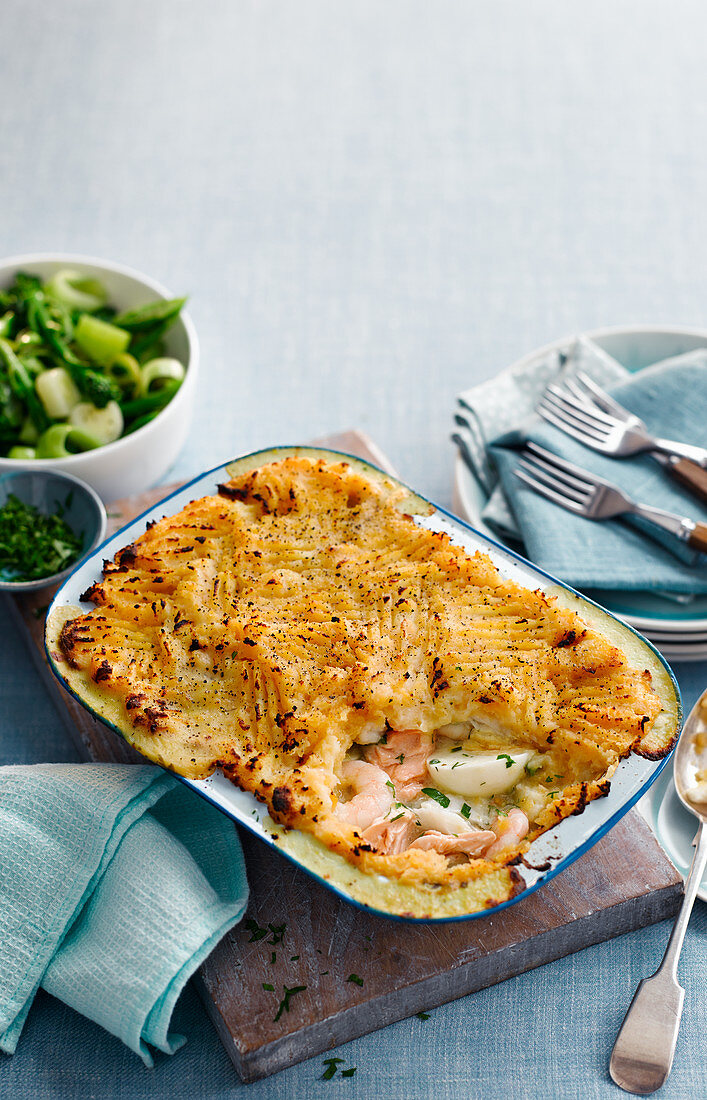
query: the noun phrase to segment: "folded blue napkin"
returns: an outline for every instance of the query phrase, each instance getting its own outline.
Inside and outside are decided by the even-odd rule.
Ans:
[[[533,492],[514,475],[520,445],[529,438],[581,467],[619,485],[633,498],[702,522],[707,521],[706,507],[666,475],[661,466],[647,455],[618,460],[604,456],[576,442],[540,418],[534,410],[548,383],[584,370],[626,407],[643,419],[653,434],[707,446],[707,348],[662,361],[633,375],[586,338],[581,338],[561,351],[522,366],[510,379],[504,375],[460,396],[461,414],[467,421],[473,470],[489,498],[482,519],[504,541],[519,540],[526,555],[547,571],[579,589],[652,590],[682,596],[707,593],[707,558],[694,555],[674,537],[652,529],[648,538],[641,520],[595,522],[576,516]]]
[[[243,915],[249,894],[242,853],[234,823],[159,768],[148,766],[56,764],[0,767],[0,1049],[12,1054],[39,985],[119,1038],[152,1066],[149,1045],[171,1054],[185,1042],[185,1037],[169,1033],[170,1014],[185,983],[222,937]]]

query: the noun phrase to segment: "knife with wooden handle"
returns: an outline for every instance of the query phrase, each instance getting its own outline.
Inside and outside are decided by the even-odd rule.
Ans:
[[[666,471],[677,481],[701,500],[707,503],[707,470],[688,459],[680,458],[666,458],[663,464]]]

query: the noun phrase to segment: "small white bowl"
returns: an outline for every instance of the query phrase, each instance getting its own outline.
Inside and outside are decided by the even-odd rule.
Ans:
[[[91,485],[105,501],[135,494],[157,483],[173,463],[185,441],[191,423],[199,363],[199,349],[195,328],[183,310],[164,338],[166,353],[181,361],[187,370],[184,381],[168,405],[150,422],[130,435],[96,449],[62,458],[27,461],[0,457],[0,473],[22,469],[50,469],[71,473]],[[25,270],[45,280],[62,268],[70,268],[99,279],[106,288],[110,304],[121,310],[132,309],[154,300],[175,297],[157,282],[125,266],[94,258],[62,253],[41,253],[16,256],[0,261],[0,287],[9,286],[18,270]]]

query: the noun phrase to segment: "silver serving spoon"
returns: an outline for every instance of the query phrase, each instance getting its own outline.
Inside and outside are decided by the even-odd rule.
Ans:
[[[693,904],[707,864],[707,782],[698,786],[696,772],[707,767],[707,691],[705,691],[689,715],[677,745],[674,758],[674,783],[681,802],[700,822],[694,842],[695,851],[686,881],[683,902],[671,934],[664,957],[656,973],[639,984],[615,1042],[609,1066],[610,1074],[615,1083],[628,1092],[647,1096],[662,1086],[671,1071],[684,999],[684,990],[677,981],[677,965]]]

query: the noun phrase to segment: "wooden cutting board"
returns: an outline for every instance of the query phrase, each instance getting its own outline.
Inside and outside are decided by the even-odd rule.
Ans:
[[[248,833],[242,835],[252,896],[245,921],[225,937],[198,972],[195,982],[226,1049],[243,1081],[255,1080],[398,1020],[429,1009],[588,946],[676,914],[684,883],[641,818],[632,811],[592,850],[539,891],[500,914],[458,924],[418,926],[365,914],[337,897]],[[44,608],[53,593],[46,591],[10,599],[17,621],[69,729],[87,760],[131,763],[142,759],[68,695],[49,671],[43,648]],[[108,508],[111,532],[166,495],[170,488],[162,487]],[[353,453],[389,468],[384,455],[360,432],[347,432],[318,442]],[[303,987],[289,996],[289,1009],[275,1018],[286,990]]]

